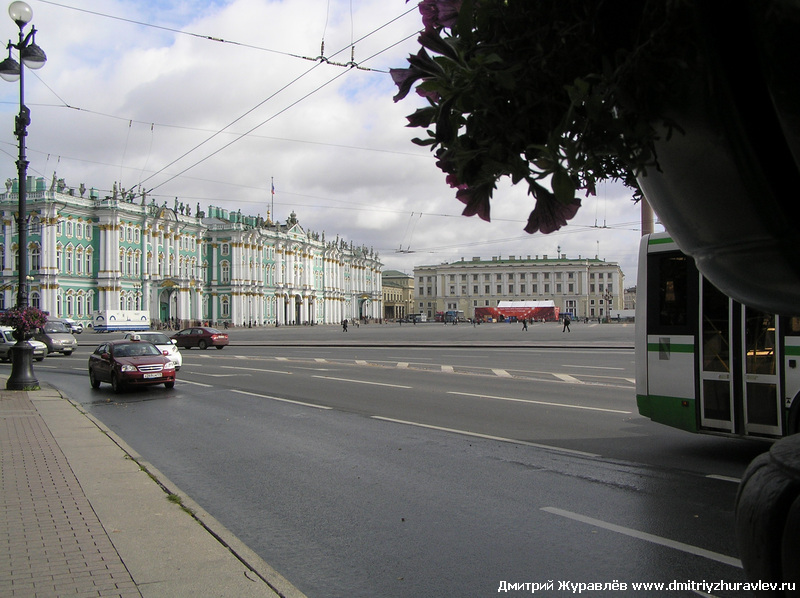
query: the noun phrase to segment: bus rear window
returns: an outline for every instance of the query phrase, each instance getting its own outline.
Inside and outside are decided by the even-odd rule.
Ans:
[[[690,334],[694,324],[690,299],[697,291],[697,274],[692,260],[682,254],[670,252],[652,254],[648,256],[648,319],[648,334]]]

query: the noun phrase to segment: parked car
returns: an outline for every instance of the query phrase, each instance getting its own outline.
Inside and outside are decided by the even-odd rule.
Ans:
[[[137,335],[141,340],[153,343],[166,357],[172,361],[175,366],[176,371],[182,367],[182,355],[177,346],[175,341],[162,332],[153,331],[153,332],[144,331],[136,333],[127,333],[124,338],[131,339]]]
[[[228,335],[214,328],[208,327],[192,327],[181,330],[172,336],[178,347],[187,348],[197,347],[204,350],[210,346],[215,346],[219,351],[229,344]]]
[[[33,338],[43,343],[47,346],[48,354],[58,352],[67,356],[71,355],[73,351],[77,349],[77,342],[70,330],[64,322],[60,320],[48,320],[43,327],[34,334]]]
[[[176,372],[173,362],[168,358],[153,344],[134,336],[129,339],[108,341],[98,346],[89,358],[88,365],[89,380],[92,388],[99,388],[101,382],[109,382],[115,392],[120,392],[129,386],[136,386],[164,384],[169,390],[175,386]]]
[[[18,342],[13,336],[13,328],[9,327],[0,327],[0,360],[5,361],[10,361],[11,357],[10,348]],[[33,358],[37,361],[43,361],[47,353],[47,346],[42,342],[32,339],[27,341],[33,348]]]

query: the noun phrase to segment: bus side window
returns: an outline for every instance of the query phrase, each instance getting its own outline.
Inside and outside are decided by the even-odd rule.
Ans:
[[[685,255],[676,252],[650,254],[648,258],[648,302],[655,309],[648,309],[648,333],[653,334],[665,333],[678,334],[690,334],[694,316],[691,311],[689,298],[697,291],[697,274],[693,264]]]

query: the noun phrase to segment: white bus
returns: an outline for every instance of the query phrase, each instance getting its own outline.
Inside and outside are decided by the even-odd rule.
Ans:
[[[799,431],[800,421],[800,317],[777,316],[744,306],[721,293],[698,272],[692,258],[683,254],[666,232],[643,236],[640,246],[636,314],[636,393],[639,413],[657,422],[693,432],[731,436],[779,438]]]

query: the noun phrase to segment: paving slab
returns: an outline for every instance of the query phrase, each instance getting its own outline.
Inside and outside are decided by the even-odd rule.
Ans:
[[[36,391],[0,391],[0,593],[2,597],[85,596],[132,598],[260,597],[305,598],[303,594],[240,541],[108,429],[52,387]]]

